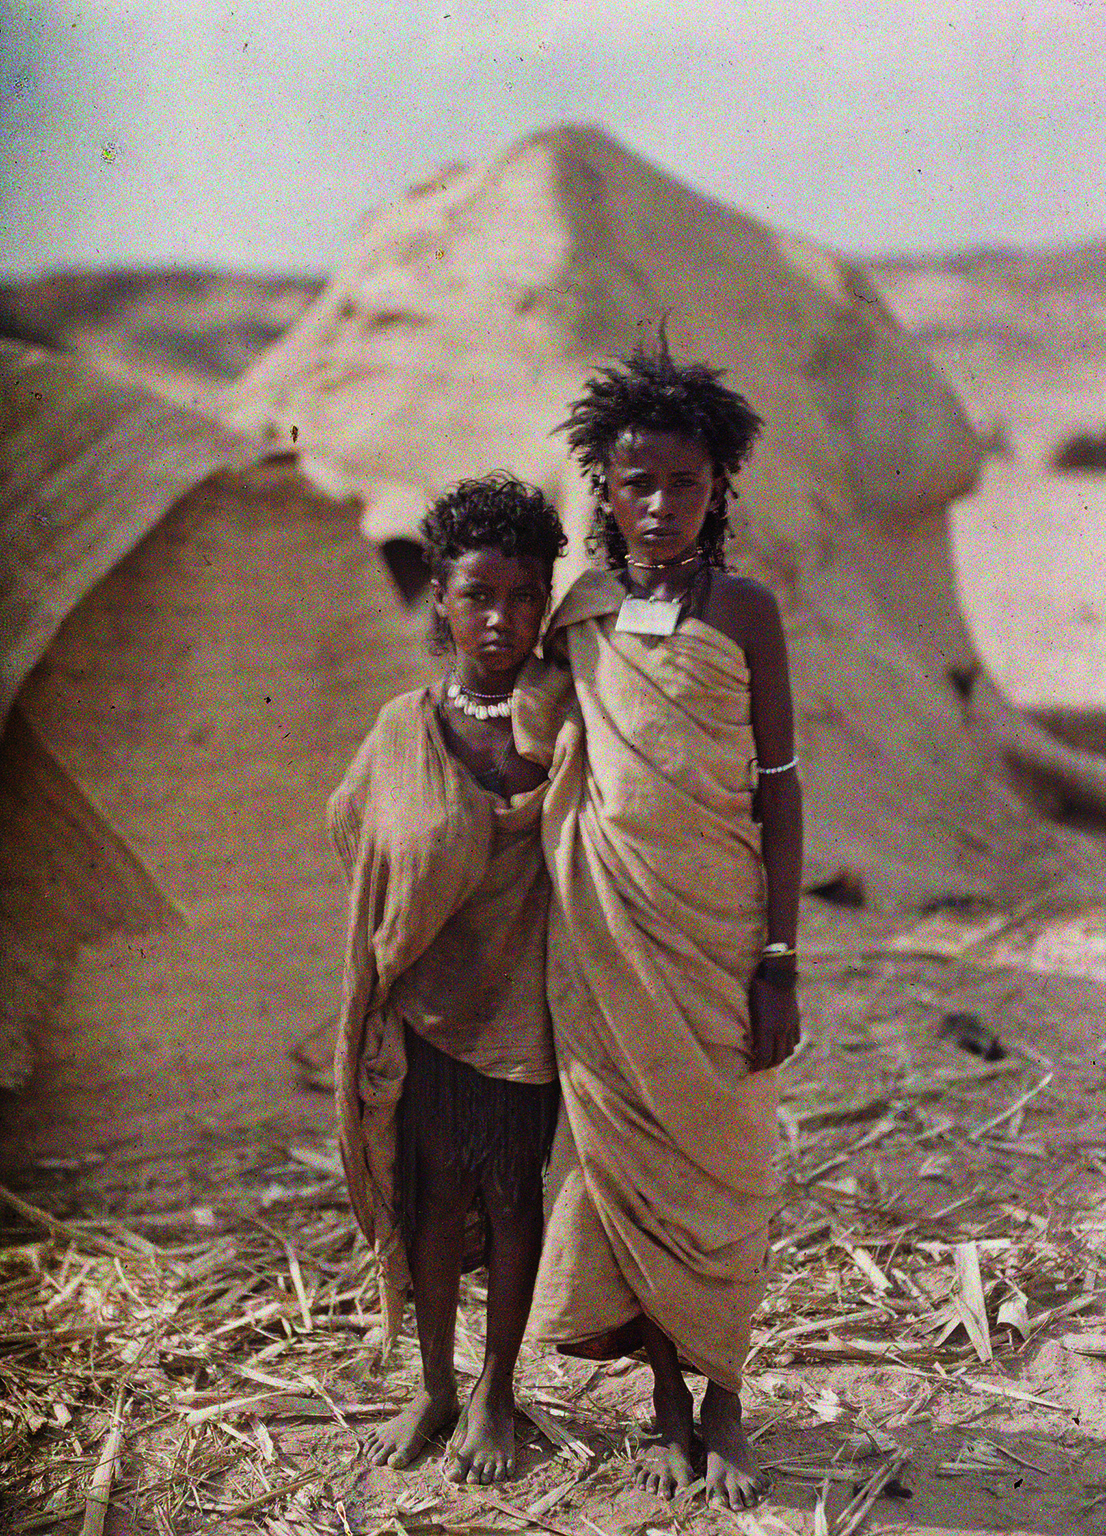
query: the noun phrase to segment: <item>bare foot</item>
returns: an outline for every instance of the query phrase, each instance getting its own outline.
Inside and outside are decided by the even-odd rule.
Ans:
[[[652,1494],[668,1499],[673,1498],[676,1492],[689,1486],[695,1478],[692,1463],[693,1435],[693,1399],[683,1381],[662,1385],[659,1378],[654,1388],[654,1403],[659,1440],[642,1454],[635,1467],[634,1479],[635,1485]]]
[[[753,1507],[763,1499],[769,1490],[770,1480],[757,1466],[743,1430],[739,1397],[710,1381],[702,1404],[701,1423],[703,1438],[707,1451],[706,1494],[707,1502],[734,1510]]]
[[[468,1404],[463,1411],[447,1451],[444,1477],[453,1483],[490,1484],[513,1476],[515,1469],[514,1400],[511,1384],[496,1388],[482,1376],[475,1386]]]
[[[457,1416],[458,1406],[455,1386],[450,1385],[434,1395],[421,1386],[411,1403],[400,1413],[375,1429],[366,1442],[365,1451],[370,1465],[387,1465],[398,1468],[407,1467],[431,1438],[442,1430]]]

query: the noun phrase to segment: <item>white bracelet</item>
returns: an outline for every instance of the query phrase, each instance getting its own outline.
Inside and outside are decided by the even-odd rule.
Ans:
[[[784,764],[773,767],[765,767],[758,765],[757,771],[759,775],[769,775],[782,773],[788,771],[797,767],[797,757],[793,757],[791,760]]]
[[[788,958],[796,956],[796,949],[785,941],[774,941],[764,945],[762,949],[762,955],[767,958]]]

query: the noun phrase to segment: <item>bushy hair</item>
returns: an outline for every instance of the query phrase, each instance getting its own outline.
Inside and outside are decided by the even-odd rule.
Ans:
[[[588,476],[598,502],[589,546],[604,551],[612,566],[624,563],[627,548],[612,515],[604,507],[605,474],[616,442],[624,432],[638,430],[672,433],[702,444],[723,484],[722,493],[709,509],[697,544],[708,563],[722,567],[728,522],[725,502],[734,489],[732,479],[750,452],[762,422],[743,397],[720,383],[726,371],[697,364],[677,364],[671,356],[662,324],[656,352],[640,350],[614,367],[601,369],[588,381],[565,421],[555,430],[565,432],[570,449]]]
[[[553,565],[568,543],[559,516],[545,495],[539,490],[502,470],[482,477],[462,480],[435,499],[419,528],[431,577],[445,583],[454,560],[472,550],[494,549],[509,558],[532,559],[540,564],[547,582],[551,584]],[[432,621],[431,644],[438,651],[448,648],[451,642],[447,624],[436,615]]]

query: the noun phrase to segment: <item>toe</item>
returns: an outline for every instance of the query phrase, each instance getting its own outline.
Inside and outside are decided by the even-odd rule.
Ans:
[[[730,1507],[734,1509],[751,1508],[756,1501],[752,1480],[739,1475],[734,1477],[729,1487]]]
[[[730,1492],[725,1479],[723,1478],[707,1486],[707,1504],[713,1507],[726,1509],[741,1508],[740,1504],[731,1503]]]

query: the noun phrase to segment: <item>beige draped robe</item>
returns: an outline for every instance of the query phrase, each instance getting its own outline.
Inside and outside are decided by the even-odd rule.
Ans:
[[[483,788],[445,746],[429,690],[421,689],[388,702],[328,805],[328,827],[351,884],[346,959],[335,1055],[336,1100],[340,1149],[354,1213],[380,1260],[385,1353],[398,1328],[409,1277],[395,1195],[396,1115],[405,1077],[404,1019],[440,1049],[486,1074],[526,1082],[552,1081],[554,1068],[545,996],[544,961],[548,884],[540,847],[540,817],[548,784],[504,802]],[[515,684],[512,721],[516,750],[549,768],[562,711],[572,689],[567,675],[531,658]]]
[[[731,639],[691,617],[670,638],[617,633],[613,626],[625,590],[607,573],[588,573],[573,587],[551,625],[550,642],[567,650],[582,718],[546,801],[544,842],[554,890],[548,953],[548,989],[564,1101],[553,1162],[557,1178],[531,1322],[532,1335],[575,1353],[601,1358],[630,1351],[638,1342],[634,1321],[644,1312],[674,1341],[683,1359],[729,1390],[739,1389],[752,1314],[763,1296],[768,1222],[777,1205],[775,1072],[749,1073],[747,988],[764,936],[764,880],[758,827],[750,817],[756,770],[746,658]]]

